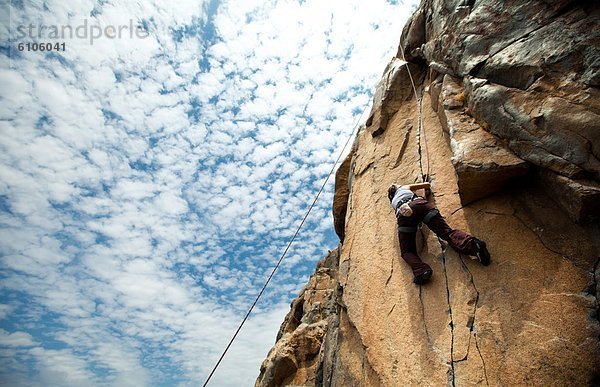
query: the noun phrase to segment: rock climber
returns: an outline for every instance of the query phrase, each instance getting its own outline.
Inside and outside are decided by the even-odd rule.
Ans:
[[[451,228],[435,207],[425,199],[431,191],[431,183],[418,183],[420,184],[402,185],[392,184],[388,190],[388,197],[395,211],[398,227],[398,236],[402,257],[411,268],[414,276],[413,282],[420,285],[428,281],[433,273],[432,268],[421,260],[417,252],[416,239],[416,233],[420,222],[424,223],[440,238],[446,241],[459,253],[477,257],[483,266],[490,265],[490,255],[485,242],[463,231]],[[419,190],[424,190],[425,196],[420,196],[415,193]]]

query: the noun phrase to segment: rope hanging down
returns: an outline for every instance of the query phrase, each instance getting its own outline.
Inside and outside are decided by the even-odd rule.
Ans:
[[[429,174],[430,168],[428,146],[422,114],[422,92],[420,96],[416,88],[412,74],[409,67],[409,62],[406,60],[402,42],[400,44],[400,48],[402,55],[402,60],[406,63],[406,67],[412,87],[417,105],[418,111],[419,126],[418,135],[418,148],[419,156],[422,156],[421,145],[421,135],[423,139],[427,163],[426,174],[423,170],[422,157],[419,158],[419,162],[421,177],[422,182],[427,182],[430,178]]]
[[[367,102],[353,129],[345,143],[332,167],[321,187],[296,230],[286,247],[271,273],[241,322],[218,360],[213,368],[206,381],[204,382],[203,387],[206,387],[215,372],[226,354],[236,338],[238,334],[250,315],[255,306],[264,292],[287,253],[292,244],[297,236],[325,187],[329,179],[335,170],[336,166],[340,160],[366,110],[369,105],[369,100]]]

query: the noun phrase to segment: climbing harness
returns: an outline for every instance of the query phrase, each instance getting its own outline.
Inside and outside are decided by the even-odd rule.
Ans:
[[[405,233],[415,233],[418,231],[418,227],[416,226],[400,226],[402,227],[398,227],[398,231]]]
[[[423,223],[428,224],[439,212],[437,209],[433,208],[426,214],[421,222],[416,226],[401,226],[397,227],[398,231],[404,233],[416,233],[418,230],[420,224]],[[412,214],[412,208],[411,210],[411,214],[409,215],[404,215],[407,216],[411,216]],[[408,206],[408,203],[402,204]]]
[[[355,132],[358,127],[358,125],[369,105],[369,98],[361,114],[358,118],[351,132],[332,167],[324,181],[321,187],[296,230],[283,252],[268,278],[244,317],[221,355],[203,385],[203,387],[206,387],[223,359],[236,338],[238,334],[250,315],[255,306],[264,292],[287,253],[289,249],[299,233],[309,215],[312,210],[339,162]]]
[[[435,209],[431,209],[425,216],[422,221],[423,223],[428,224],[431,219],[437,215],[438,213],[439,215],[439,210]]]

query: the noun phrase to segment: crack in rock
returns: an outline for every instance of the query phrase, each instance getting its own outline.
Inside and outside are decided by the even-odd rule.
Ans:
[[[469,275],[470,278],[469,281],[474,290],[476,294],[473,304],[473,309],[468,321],[468,326],[470,330],[469,339],[467,348],[467,352],[464,357],[464,361],[467,359],[470,351],[471,339],[471,334],[474,330],[476,319],[476,315],[478,303],[480,297],[480,293],[477,288],[475,284],[473,275],[465,263],[462,254],[459,254],[460,261],[463,268]],[[471,299],[468,303],[470,305],[471,303]]]
[[[394,304],[390,310],[387,315],[390,316],[394,309],[395,309],[396,303],[394,303]]]
[[[408,128],[405,134],[405,136],[399,153],[393,168],[395,168],[399,166],[402,160],[404,154],[408,145],[408,143],[413,127],[412,125],[408,124]]]
[[[534,234],[540,242],[547,250],[552,252],[558,255],[572,263],[575,264],[575,262],[568,256],[567,256],[563,253],[552,248],[547,245],[540,235],[519,216],[517,210],[515,209],[514,213],[511,215],[513,216],[524,226]]]
[[[478,211],[478,213],[482,213],[492,215],[512,216],[514,216],[516,212],[515,208],[514,210],[513,208],[513,212],[509,214],[505,213],[496,212],[492,211]]]
[[[392,258],[391,263],[391,268],[389,276],[385,283],[385,288],[388,285],[393,275],[394,267],[394,258]]]
[[[427,148],[427,145],[425,135],[423,128],[422,109],[422,101],[423,99],[422,86],[420,86],[418,92],[419,96],[417,100],[418,104],[418,114],[419,126],[417,132],[417,140],[419,160],[419,166],[421,173],[421,177],[424,182],[425,180],[425,176],[423,172],[423,153],[421,143],[421,133],[423,133],[425,144]],[[429,155],[427,155],[428,159],[428,165],[429,163]],[[429,164],[427,172],[429,174]],[[428,151],[428,149],[425,150]]]
[[[365,385],[366,385],[365,381],[366,381],[365,363],[366,359],[366,349],[364,355],[363,353],[362,366],[362,371],[361,369],[362,375],[362,384]]]
[[[456,362],[466,361],[469,355],[471,346],[471,339],[475,334],[474,329],[475,331],[476,315],[478,303],[480,297],[480,293],[477,288],[474,280],[474,276],[465,263],[462,254],[458,254],[463,268],[469,275],[470,277],[469,281],[475,292],[476,296],[474,300],[470,300],[467,304],[469,305],[473,304],[473,309],[468,321],[467,325],[470,331],[469,336],[467,347],[467,351],[464,357]],[[480,356],[484,365],[484,374],[486,374],[485,363],[482,354],[477,347]]]
[[[489,387],[489,382],[487,372],[485,361],[483,357],[480,349],[478,343],[477,336],[476,332],[474,332],[474,336],[475,344],[477,350],[482,362],[483,366],[483,370],[486,383],[486,385],[488,385]]]
[[[493,212],[491,211],[479,211],[478,213],[490,214],[500,216],[511,216],[518,220],[523,226],[534,234],[539,241],[547,250],[552,252],[573,264],[575,266],[581,269],[588,271],[589,269],[580,265],[570,256],[566,254],[547,245],[547,244],[540,234],[536,230],[526,223],[524,219],[520,217],[518,211],[513,207],[513,212],[510,214]]]
[[[364,175],[368,170],[372,168],[375,163],[374,161],[371,161],[361,170],[356,173],[355,174],[355,178],[358,178]]]
[[[454,354],[455,334],[454,330],[455,326],[452,309],[450,289],[447,269],[445,252],[447,247],[438,237],[442,251],[441,257],[444,269],[444,273],[446,284],[446,293],[448,305],[448,311],[450,318],[451,343],[450,354],[450,367],[448,378],[448,384],[454,387],[456,386],[455,375],[455,364],[467,360],[470,352],[472,337],[475,344],[476,350],[482,362],[484,377],[487,385],[489,385],[486,363],[478,343],[477,336],[475,329],[476,325],[476,315],[480,294],[475,283],[474,276],[465,263],[463,256],[459,254],[460,261],[463,268],[469,275],[469,281],[474,290],[476,295],[474,299],[468,302],[468,305],[474,305],[468,321],[468,325],[470,332],[468,341],[466,354],[461,359],[455,359]],[[424,314],[424,307],[422,301],[420,291],[419,296]],[[426,325],[425,326],[426,332],[429,337]]]
[[[448,383],[453,387],[455,387],[454,348],[454,324],[450,293],[447,270],[446,265],[446,254],[445,256],[446,246],[439,237],[438,239],[442,251],[441,256],[444,269],[444,273],[446,286],[446,292],[448,307],[448,311],[450,318],[451,343],[450,354],[450,367],[448,377]]]

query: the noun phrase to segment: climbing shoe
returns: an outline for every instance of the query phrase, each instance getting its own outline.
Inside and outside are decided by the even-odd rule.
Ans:
[[[414,277],[413,281],[414,283],[419,285],[423,284],[430,279],[433,273],[433,271],[432,270],[428,270],[423,273]]]
[[[489,252],[484,241],[477,239],[475,239],[475,243],[478,249],[477,253],[477,257],[481,263],[482,265],[487,266],[490,264],[491,257]]]

